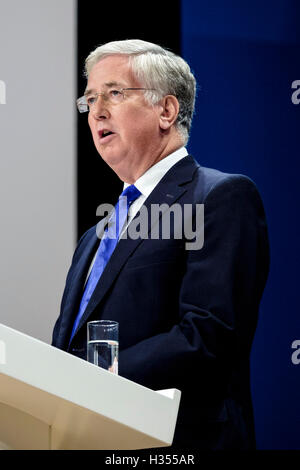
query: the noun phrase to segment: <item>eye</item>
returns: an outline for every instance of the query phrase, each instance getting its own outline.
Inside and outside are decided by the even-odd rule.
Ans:
[[[112,101],[117,102],[121,101],[123,95],[122,91],[115,89],[113,89],[109,91],[109,97]]]
[[[97,96],[92,96],[94,95],[86,97],[86,101],[88,105],[89,106],[93,105],[95,103],[96,97]]]
[[[110,94],[113,96],[117,96],[122,95],[121,91],[113,89],[114,90],[110,90]]]

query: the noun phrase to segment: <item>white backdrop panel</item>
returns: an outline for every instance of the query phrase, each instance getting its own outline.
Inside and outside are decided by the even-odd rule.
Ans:
[[[59,306],[67,271],[75,245],[75,172],[76,164],[75,131],[75,105],[76,9],[76,0],[0,0],[0,79],[5,85],[0,102],[0,203],[1,225],[0,248],[0,322],[47,342],[51,339],[52,328],[59,312]]]

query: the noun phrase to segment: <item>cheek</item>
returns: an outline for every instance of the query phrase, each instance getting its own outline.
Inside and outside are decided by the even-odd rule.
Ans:
[[[98,136],[97,132],[96,125],[93,121],[92,119],[88,119],[88,123],[94,142],[96,146],[97,142],[97,136]]]
[[[94,127],[93,122],[90,116],[90,113],[88,116],[88,124],[90,129],[93,134],[94,131],[94,129],[95,125]]]
[[[144,119],[137,120],[136,125],[134,132],[134,136],[136,140],[137,141],[141,144],[143,144],[149,146],[156,141],[158,134],[159,127],[156,122],[155,122],[151,116],[147,117],[144,117]]]
[[[154,139],[159,129],[159,124],[156,116],[153,115],[153,113],[145,113],[145,109],[138,109],[128,118],[124,121],[124,130],[126,127],[126,136],[131,139],[137,143],[147,142],[152,139]]]

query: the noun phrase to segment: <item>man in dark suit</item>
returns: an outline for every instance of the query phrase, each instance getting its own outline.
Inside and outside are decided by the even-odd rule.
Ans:
[[[136,40],[114,42],[101,46],[91,53],[86,62],[87,88],[84,97],[78,100],[79,110],[89,112],[89,123],[97,151],[124,183],[124,187],[137,192],[129,209],[127,224],[89,295],[85,299],[88,281],[94,276],[94,266],[103,255],[104,237],[100,244],[107,218],[84,234],[77,246],[68,275],[60,312],[53,334],[53,345],[86,360],[87,320],[108,319],[119,322],[120,337],[119,374],[152,389],[177,388],[183,392],[173,446],[203,449],[255,449],[254,427],[250,388],[249,356],[257,321],[259,305],[268,274],[269,258],[267,230],[263,206],[255,184],[245,176],[228,174],[200,166],[185,150],[193,113],[196,84],[186,61],[156,45]],[[130,237],[130,229],[138,219],[143,212],[151,215],[142,237]],[[180,220],[170,215],[175,206],[183,216]],[[161,224],[167,220],[169,235],[164,236]],[[187,238],[186,223],[194,237],[194,244]],[[204,206],[204,227],[197,212]],[[152,213],[152,207],[162,209]],[[200,233],[205,233],[202,244]]]

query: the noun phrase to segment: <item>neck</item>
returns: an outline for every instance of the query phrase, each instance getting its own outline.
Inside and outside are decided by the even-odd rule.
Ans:
[[[178,149],[183,146],[183,141],[179,135],[178,138],[168,142],[167,145],[161,146],[157,151],[152,154],[150,159],[143,161],[141,158],[139,167],[136,165],[131,168],[128,166],[122,170],[124,171],[113,169],[120,179],[124,182],[130,184],[134,184],[136,180],[142,176],[147,170],[169,155],[174,152]]]

